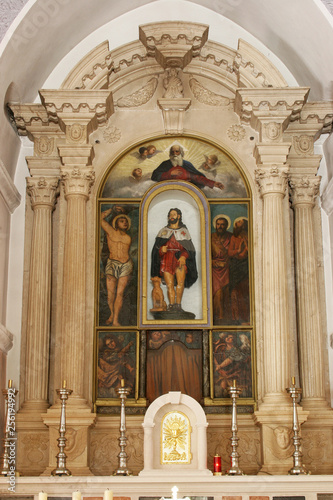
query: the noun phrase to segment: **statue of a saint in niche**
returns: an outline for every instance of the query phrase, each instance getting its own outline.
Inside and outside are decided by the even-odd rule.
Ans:
[[[180,209],[176,208],[171,208],[168,213],[168,224],[160,230],[156,238],[152,251],[151,274],[151,278],[161,277],[167,288],[167,292],[169,304],[166,311],[152,312],[155,319],[194,319],[195,315],[182,309],[181,305],[184,289],[192,286],[196,281],[198,277],[196,262],[196,252],[189,231],[182,221],[182,213]]]

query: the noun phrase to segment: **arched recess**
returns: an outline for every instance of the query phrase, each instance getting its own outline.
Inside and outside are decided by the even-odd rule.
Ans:
[[[95,358],[95,400],[98,411],[107,411],[105,406],[117,404],[116,391],[123,376],[131,388],[129,405],[143,406],[169,390],[181,390],[208,406],[215,406],[221,409],[229,403],[227,388],[235,379],[244,385],[243,403],[250,410],[256,399],[255,364],[255,327],[253,281],[252,203],[249,183],[242,170],[233,157],[218,145],[199,138],[183,135],[150,137],[125,150],[104,172],[97,190],[97,256],[96,271]],[[185,288],[180,289],[177,273],[178,262],[174,264],[171,292],[165,276],[161,256],[162,243],[170,246],[169,252],[176,252],[178,260],[184,253],[186,261]],[[118,361],[113,371],[108,343],[117,338],[117,349],[126,353],[132,351],[132,360],[125,359],[122,368]],[[226,343],[239,357],[228,369],[215,370],[223,361]],[[181,219],[174,235],[177,241],[172,242],[168,215],[173,208],[180,212]],[[170,159],[174,150],[180,151],[181,167],[174,167]],[[171,367],[173,360],[179,362],[183,358],[184,373],[180,375]],[[170,376],[162,376],[160,369],[169,365]],[[145,332],[143,339],[138,340],[137,330]],[[120,241],[123,246],[119,253],[117,245]],[[126,224],[124,228],[119,226],[120,219]],[[114,374],[111,383],[108,373]]]

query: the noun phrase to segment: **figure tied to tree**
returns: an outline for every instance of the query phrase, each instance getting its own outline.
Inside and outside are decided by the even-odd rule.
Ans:
[[[156,238],[152,252],[151,275],[153,283],[159,276],[166,285],[169,304],[166,311],[156,312],[152,309],[155,319],[194,319],[195,315],[182,309],[181,305],[184,289],[192,286],[196,281],[198,277],[196,262],[196,252],[188,230],[182,221],[182,213],[180,209],[176,208],[171,208],[168,213],[168,224],[160,230]]]

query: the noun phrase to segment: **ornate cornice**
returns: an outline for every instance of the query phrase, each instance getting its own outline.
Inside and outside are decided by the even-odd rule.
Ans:
[[[9,107],[13,113],[17,130],[20,135],[24,136],[29,135],[31,129],[44,127],[48,127],[50,123],[49,117],[45,108],[42,104],[21,104],[9,103]],[[58,121],[56,117],[53,119],[53,123],[57,123]],[[33,140],[32,134],[28,137]]]
[[[21,196],[16,187],[14,183],[9,175],[7,170],[2,161],[0,159],[0,194],[9,212],[12,214],[19,205],[21,201]]]
[[[272,139],[263,125],[273,124],[276,131],[280,126],[278,141],[281,137],[281,133],[287,126],[290,121],[295,119],[299,116],[307,98],[309,93],[309,88],[261,88],[253,89],[239,89],[236,91],[235,106],[235,111],[240,117],[242,122],[247,123],[260,132],[262,141],[266,140],[271,141]]]
[[[241,87],[253,88],[268,87],[276,87],[280,88],[288,86],[286,81],[281,74],[268,58],[244,40],[240,39],[238,45],[238,49],[234,61],[234,68],[238,76],[238,86]]]
[[[58,195],[58,187],[59,179],[56,177],[50,178],[40,177],[35,178],[27,178],[27,190],[28,194],[31,198],[31,203],[33,210],[37,206],[41,205],[53,209],[55,204],[57,193]]]
[[[113,63],[108,41],[104,41],[87,54],[83,61],[79,61],[79,62],[65,79],[60,88],[63,89],[92,89],[105,88],[108,84],[110,74],[113,68]]]
[[[196,23],[186,23],[177,21],[175,22],[164,22],[147,24],[139,27],[139,38],[142,43],[146,47],[148,56],[154,57],[159,64],[164,68],[171,67],[183,68],[187,66],[193,57],[198,56],[202,47],[208,39],[208,34],[209,26]]]
[[[73,90],[61,89],[59,90],[41,90],[40,94],[42,102],[49,116],[55,118],[59,118],[63,121],[67,120],[73,122],[80,120],[89,123],[93,121],[96,122],[95,126],[105,123],[113,112],[113,104],[112,93],[107,90]]]

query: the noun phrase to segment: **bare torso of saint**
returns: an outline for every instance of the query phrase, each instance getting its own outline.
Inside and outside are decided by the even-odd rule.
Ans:
[[[120,261],[118,262],[124,263],[128,261],[130,257],[129,255],[129,251],[131,243],[131,237],[127,234],[123,234],[118,231],[112,231],[107,234],[107,240],[110,253],[109,256],[110,259]]]

